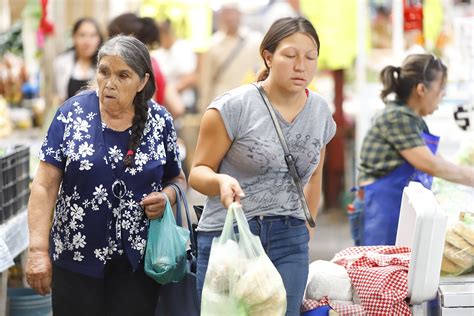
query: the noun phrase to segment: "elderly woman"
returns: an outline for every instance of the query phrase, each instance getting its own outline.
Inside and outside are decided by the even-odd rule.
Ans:
[[[84,92],[66,101],[59,109],[50,127],[40,152],[41,161],[33,183],[29,206],[30,245],[26,273],[28,283],[40,294],[52,293],[54,315],[153,315],[159,286],[144,274],[143,263],[149,220],[163,215],[166,195],[173,204],[176,199],[174,191],[166,184],[175,182],[185,186],[185,179],[180,166],[172,117],[164,108],[151,101],[155,91],[153,74],[149,53],[143,43],[133,37],[117,36],[105,43],[98,53],[97,78],[98,90]],[[52,226],[50,219],[55,208]]]

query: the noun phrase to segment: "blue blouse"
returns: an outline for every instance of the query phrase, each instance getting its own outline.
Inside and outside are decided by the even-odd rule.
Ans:
[[[151,192],[162,190],[162,184],[170,179],[179,175],[181,167],[172,117],[164,108],[153,101],[149,101],[148,117],[140,144],[135,153],[134,166],[125,168],[122,161],[127,149],[128,139],[131,131],[117,132],[108,128],[101,122],[97,92],[90,91],[68,99],[58,110],[50,126],[39,155],[41,160],[51,164],[63,170],[63,178],[56,205],[50,239],[50,253],[55,264],[71,271],[94,277],[102,277],[105,263],[112,258],[125,254],[128,258],[133,268],[137,269],[145,251],[149,221],[139,205],[140,200]],[[125,184],[125,193],[122,197],[112,192],[112,184],[121,179]]]

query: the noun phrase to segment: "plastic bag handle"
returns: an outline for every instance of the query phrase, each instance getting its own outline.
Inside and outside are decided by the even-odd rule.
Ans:
[[[166,203],[165,204],[165,209],[163,214],[162,217],[150,220],[150,225],[151,227],[151,223],[162,222],[171,223],[172,225],[176,225],[177,223],[173,215],[172,211],[171,204],[167,195],[166,194],[162,194],[165,196]]]
[[[176,221],[177,225],[182,227],[182,217],[181,204],[185,205],[184,206],[185,212],[188,229],[190,233],[190,247],[193,254],[196,255],[197,249],[195,242],[194,232],[192,227],[189,206],[186,195],[184,191],[180,185],[176,183],[171,183],[167,185],[174,189],[176,193],[176,198],[177,212]]]
[[[242,244],[244,249],[246,250],[246,255],[250,257],[254,257],[261,253],[265,252],[262,245],[259,237],[251,233],[250,227],[246,218],[243,210],[240,204],[234,202],[229,206],[226,217],[222,233],[219,239],[219,242],[224,244],[229,239],[236,241],[240,244]],[[234,229],[234,220],[235,220],[239,235],[237,239]]]

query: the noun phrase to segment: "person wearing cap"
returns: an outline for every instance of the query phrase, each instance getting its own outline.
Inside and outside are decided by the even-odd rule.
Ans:
[[[39,155],[40,161],[37,173],[33,181],[28,207],[29,247],[26,274],[27,283],[40,294],[44,295],[52,291],[52,307],[55,316],[154,315],[159,285],[145,274],[143,260],[146,247],[149,221],[162,216],[167,198],[172,204],[177,200],[174,191],[167,183],[178,183],[185,188],[186,182],[181,168],[172,116],[164,108],[154,102],[155,84],[149,52],[142,42],[132,36],[117,36],[104,43],[99,52],[96,78],[97,90],[87,90],[67,100],[58,110],[50,126]]]
[[[460,166],[443,159],[437,152],[439,137],[431,134],[423,117],[432,114],[437,108],[444,95],[447,78],[447,68],[440,59],[431,54],[415,54],[407,56],[400,67],[389,65],[382,70],[380,76],[383,86],[381,97],[386,104],[384,110],[376,116],[363,141],[358,169],[358,192],[353,204],[356,208],[350,217],[352,232],[356,245],[395,245],[403,189],[411,181],[417,181],[430,190],[433,177],[438,177],[453,182],[474,187],[474,167]]]

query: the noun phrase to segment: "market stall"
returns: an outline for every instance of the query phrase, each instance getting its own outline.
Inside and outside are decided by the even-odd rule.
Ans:
[[[26,250],[28,243],[27,214],[26,210],[29,193],[30,171],[29,173],[30,154],[29,147],[25,146],[9,146],[1,148],[0,155],[0,270],[1,274],[0,295],[0,315],[6,315],[6,310],[8,269],[14,265],[14,258],[18,256]]]

